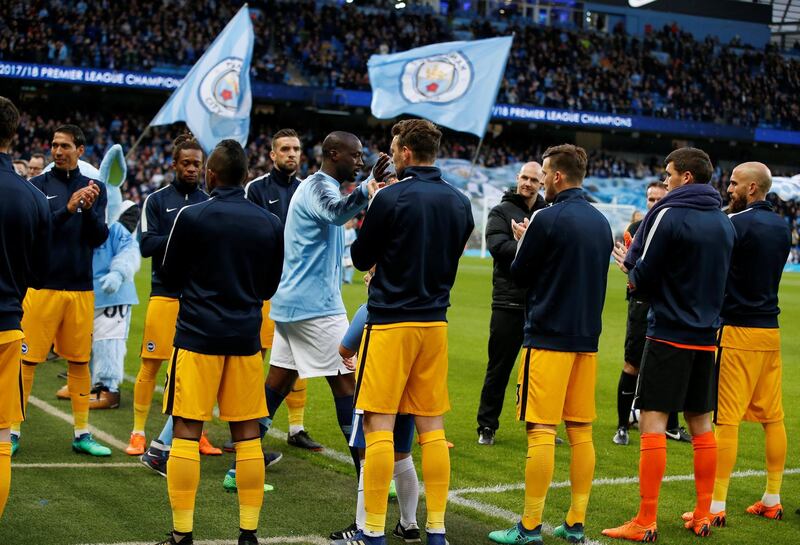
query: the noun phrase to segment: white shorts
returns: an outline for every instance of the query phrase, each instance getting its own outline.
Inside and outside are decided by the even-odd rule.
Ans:
[[[297,371],[300,378],[318,377],[352,373],[343,364],[338,351],[340,343],[349,327],[349,323],[346,314],[342,314],[292,322],[276,322],[274,339],[270,357],[270,365]]]
[[[128,338],[131,316],[131,305],[119,305],[115,306],[95,309],[92,341],[123,339],[124,340]]]

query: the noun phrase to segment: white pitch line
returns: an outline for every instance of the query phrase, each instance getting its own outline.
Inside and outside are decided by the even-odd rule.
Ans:
[[[304,535],[300,536],[280,536],[268,538],[259,538],[258,543],[262,545],[295,544],[304,545],[327,545],[330,541],[319,536],[311,535]],[[238,540],[194,540],[194,545],[237,545]],[[85,545],[152,545],[152,542],[120,542],[116,543],[106,543],[84,544]]]
[[[30,394],[29,403],[45,412],[66,422],[71,425],[73,424],[73,417],[50,404]],[[95,437],[117,449],[123,451],[127,448],[127,444],[121,441],[112,435],[101,430],[94,426],[89,425],[89,429]]]
[[[127,462],[100,463],[18,463],[11,463],[12,470],[25,469],[57,469],[68,468],[87,469],[126,468],[139,468],[143,466],[139,463]]]
[[[325,447],[319,454],[345,464],[352,464],[352,457],[339,451]],[[267,432],[271,437],[279,439],[285,439],[287,435],[287,432],[273,427]],[[135,383],[136,377],[127,374],[123,377],[128,381]],[[156,386],[156,391],[163,394],[165,389],[161,386]]]
[[[450,493],[459,494],[475,494],[498,493],[525,489],[525,482],[501,485],[455,489]],[[592,487],[599,486],[635,484],[639,482],[638,477],[620,477],[616,478],[601,478],[593,480]],[[766,476],[766,471],[762,470],[743,470],[731,473],[731,478],[742,478],[762,476]],[[664,477],[663,482],[673,482],[690,481],[694,479],[694,474],[689,474],[685,475],[670,475]],[[551,484],[550,488],[554,489],[570,487],[570,481],[559,481]],[[789,475],[800,474],[800,468],[791,468],[784,470],[784,475]]]

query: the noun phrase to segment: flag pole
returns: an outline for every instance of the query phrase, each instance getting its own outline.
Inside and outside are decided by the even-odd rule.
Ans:
[[[473,158],[471,164],[467,180],[468,183],[471,182],[472,175],[478,159],[484,139],[484,136],[481,136],[480,140]]]
[[[126,155],[126,161],[132,159],[134,151],[135,151],[140,143],[143,139],[148,133],[150,129],[150,125],[149,124],[135,142]]]

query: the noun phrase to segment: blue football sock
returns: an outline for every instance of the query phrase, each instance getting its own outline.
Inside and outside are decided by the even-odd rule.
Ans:
[[[167,446],[171,446],[173,438],[173,419],[171,415],[167,420],[159,436],[157,440]]]
[[[352,430],[354,395],[347,395],[349,396],[334,397],[337,419],[338,423],[348,445]],[[361,463],[357,447],[349,447],[350,452],[353,460],[357,478],[360,474],[360,467]]]

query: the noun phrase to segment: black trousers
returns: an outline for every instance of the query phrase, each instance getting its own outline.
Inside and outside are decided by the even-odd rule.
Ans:
[[[511,373],[522,345],[525,320],[524,309],[509,309],[493,308],[490,321],[490,330],[488,346],[488,363],[477,416],[478,428],[488,427],[494,430],[499,429],[499,418],[502,411],[505,393]]]

